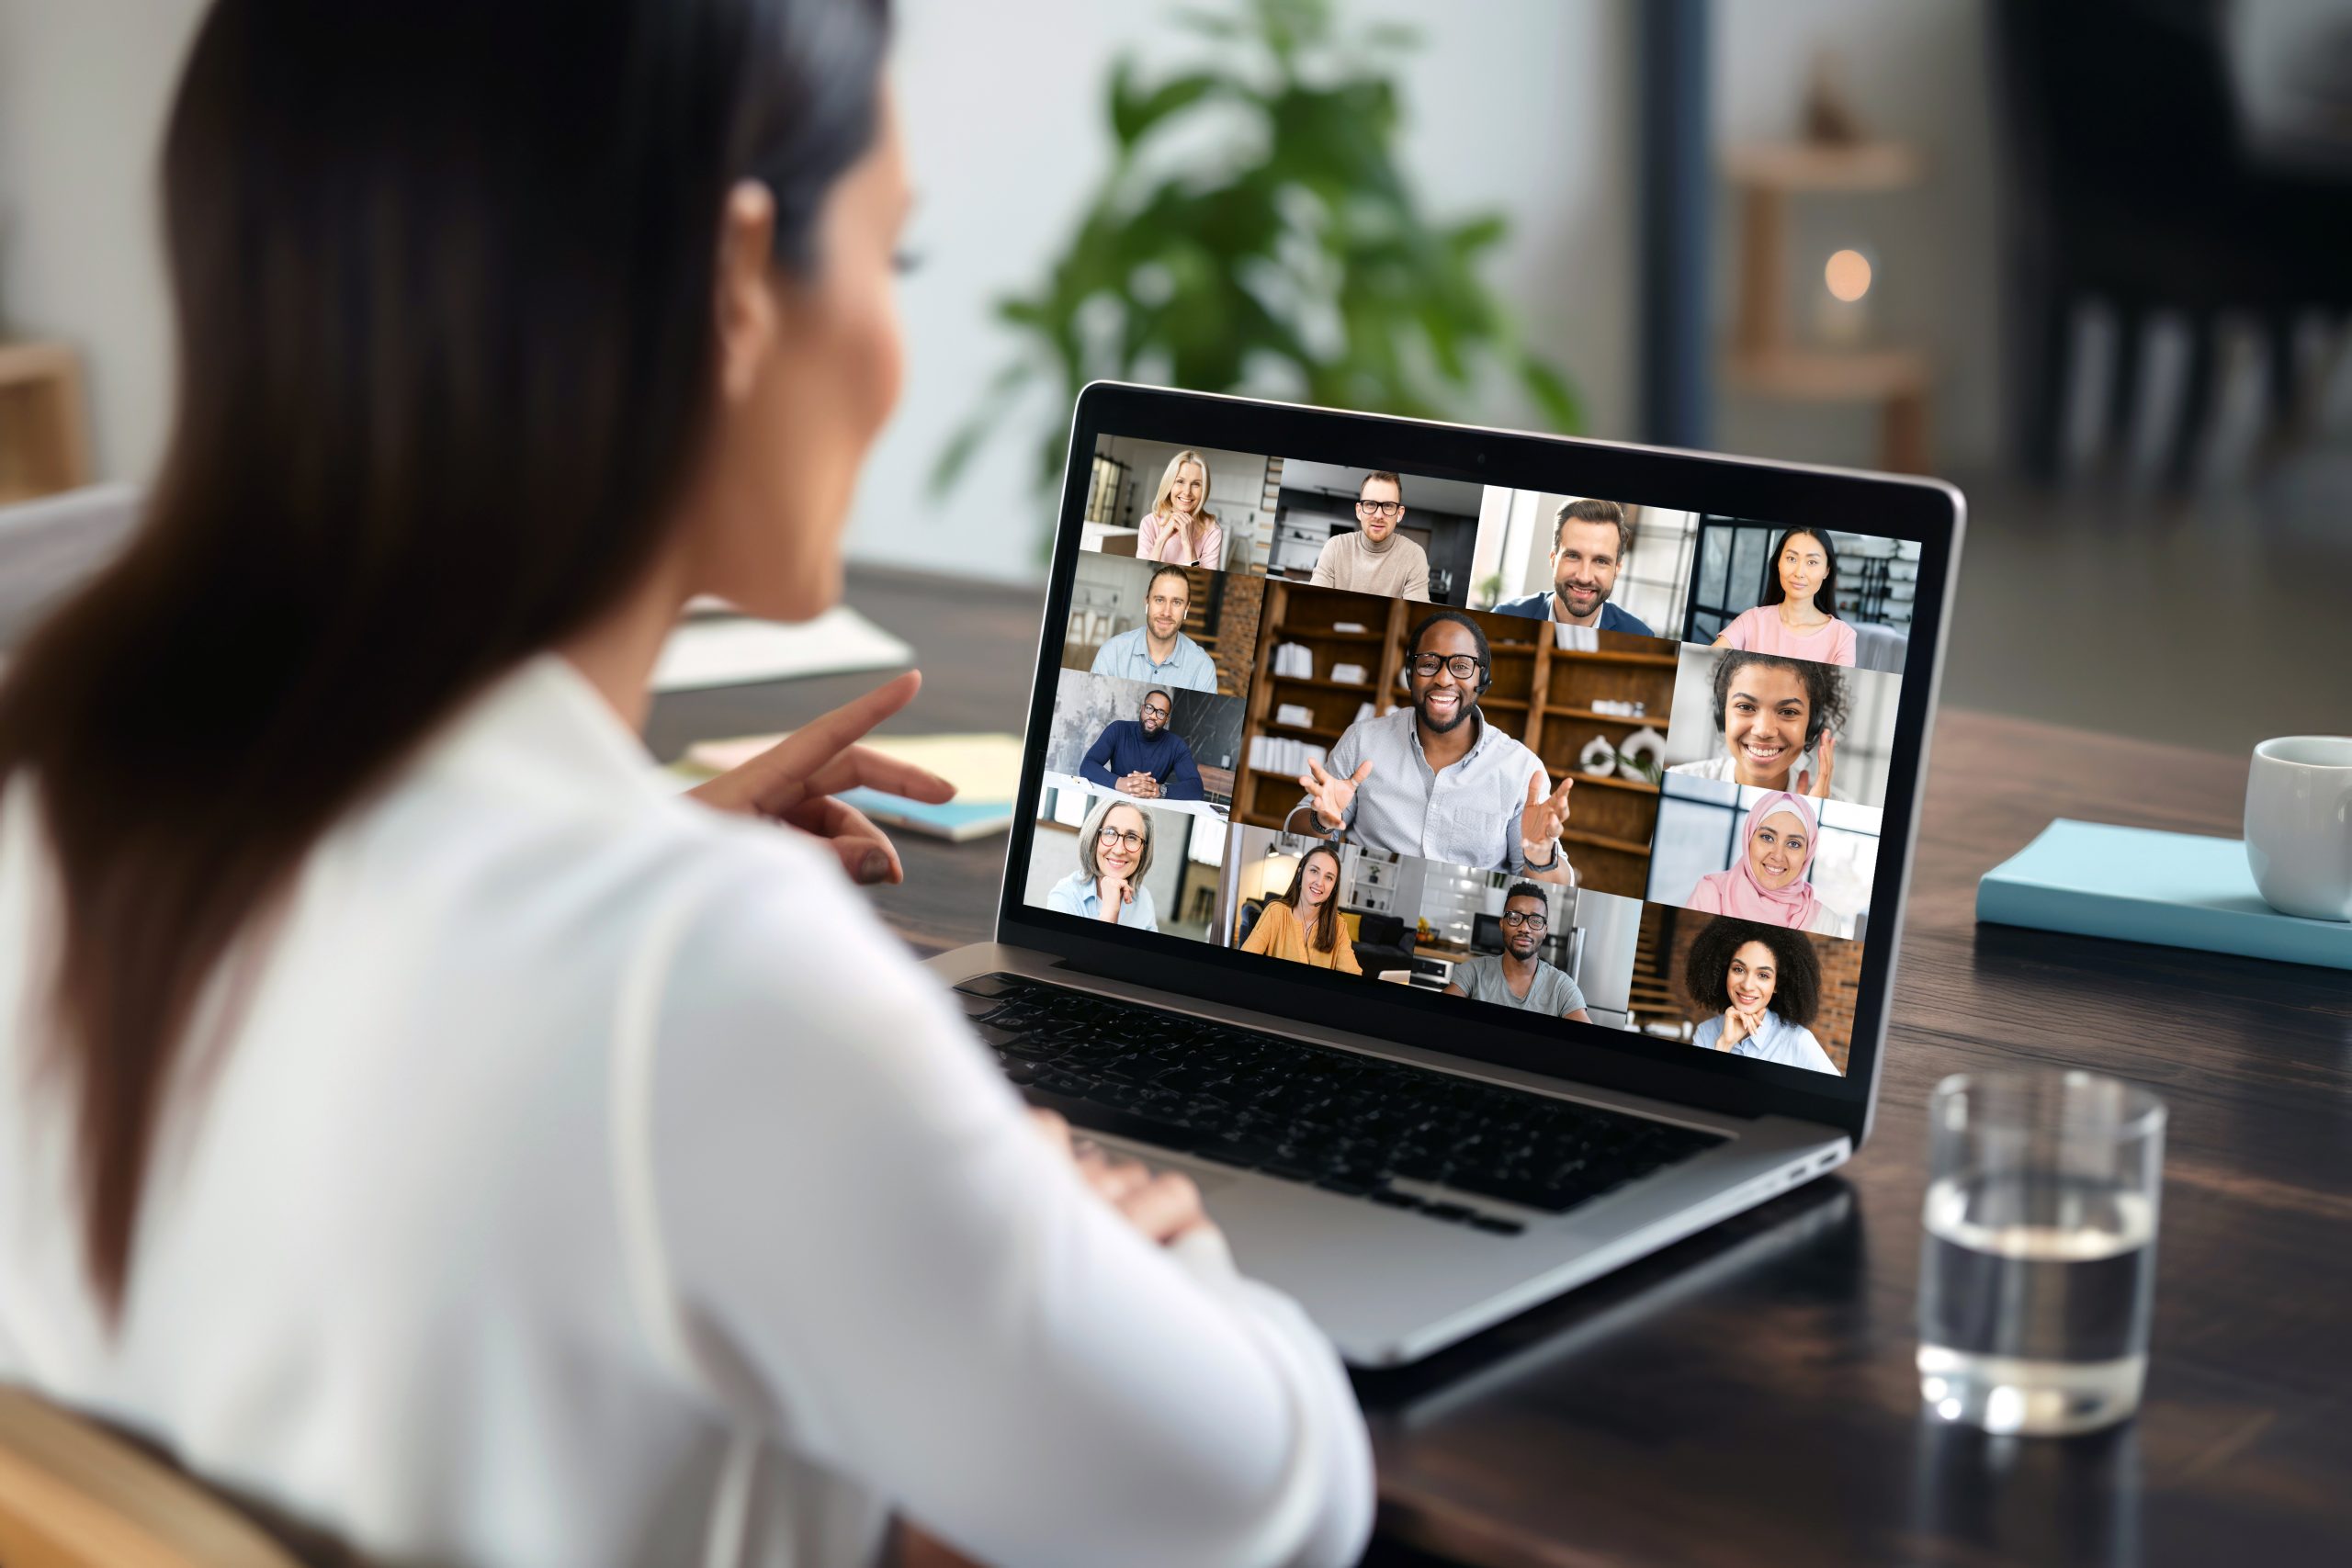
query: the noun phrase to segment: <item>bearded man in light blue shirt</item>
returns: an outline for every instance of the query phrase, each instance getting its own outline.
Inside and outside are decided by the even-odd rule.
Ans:
[[[1215,693],[1217,689],[1217,673],[1210,656],[1181,630],[1189,613],[1191,584],[1186,568],[1163,564],[1153,572],[1147,589],[1145,625],[1105,640],[1091,665],[1091,673],[1143,682],[1155,685]]]

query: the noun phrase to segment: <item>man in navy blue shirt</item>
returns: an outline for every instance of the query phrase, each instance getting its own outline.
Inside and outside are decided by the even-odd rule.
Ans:
[[[1136,797],[1195,802],[1204,798],[1203,784],[1189,745],[1168,728],[1172,712],[1172,698],[1167,690],[1154,687],[1145,694],[1136,721],[1114,721],[1106,727],[1082,759],[1079,773],[1088,782]]]
[[[1581,498],[1566,502],[1555,516],[1555,547],[1550,558],[1554,575],[1554,591],[1497,604],[1494,612],[1645,637],[1656,635],[1648,626],[1608,601],[1632,542],[1632,527],[1617,502]]]

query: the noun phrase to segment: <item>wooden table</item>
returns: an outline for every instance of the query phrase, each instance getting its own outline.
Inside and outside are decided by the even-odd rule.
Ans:
[[[1875,1134],[1849,1168],[1406,1370],[1358,1380],[1379,1449],[1382,1551],[1479,1564],[2352,1562],[2352,974],[1973,924],[1974,878],[2062,813],[2166,829],[2233,833],[2245,774],[2241,760],[1951,711],[1939,726]],[[2154,1086],[2171,1106],[2148,1397],[2139,1420],[2106,1434],[2063,1441],[1988,1438],[1922,1421],[1912,1365],[1928,1092],[1945,1073],[2017,1062],[2086,1066]],[[1021,728],[1039,613],[1036,594],[870,570],[853,575],[852,602],[917,645],[933,681],[899,729]],[[987,934],[1004,840],[961,846],[902,840],[910,885],[876,895],[886,917],[924,953]],[[662,699],[648,737],[666,755],[695,737],[788,726],[865,688],[854,679]]]

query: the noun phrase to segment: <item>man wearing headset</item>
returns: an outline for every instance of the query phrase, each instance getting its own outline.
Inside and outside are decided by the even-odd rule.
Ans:
[[[1543,763],[1528,747],[1491,728],[1479,712],[1478,700],[1492,678],[1488,639],[1472,618],[1460,611],[1441,610],[1423,617],[1408,637],[1406,662],[1410,705],[1350,726],[1321,763],[1299,778],[1306,795],[1290,818],[1310,811],[1321,829],[1371,848],[1477,868],[1503,870],[1545,882],[1572,883],[1575,877],[1560,844],[1573,780],[1553,789]]]

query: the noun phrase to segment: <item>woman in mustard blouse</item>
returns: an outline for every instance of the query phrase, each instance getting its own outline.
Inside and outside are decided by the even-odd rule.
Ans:
[[[1285,894],[1269,897],[1242,951],[1359,975],[1362,971],[1339,917],[1338,901],[1340,864],[1338,851],[1328,845],[1318,845],[1306,853]]]

